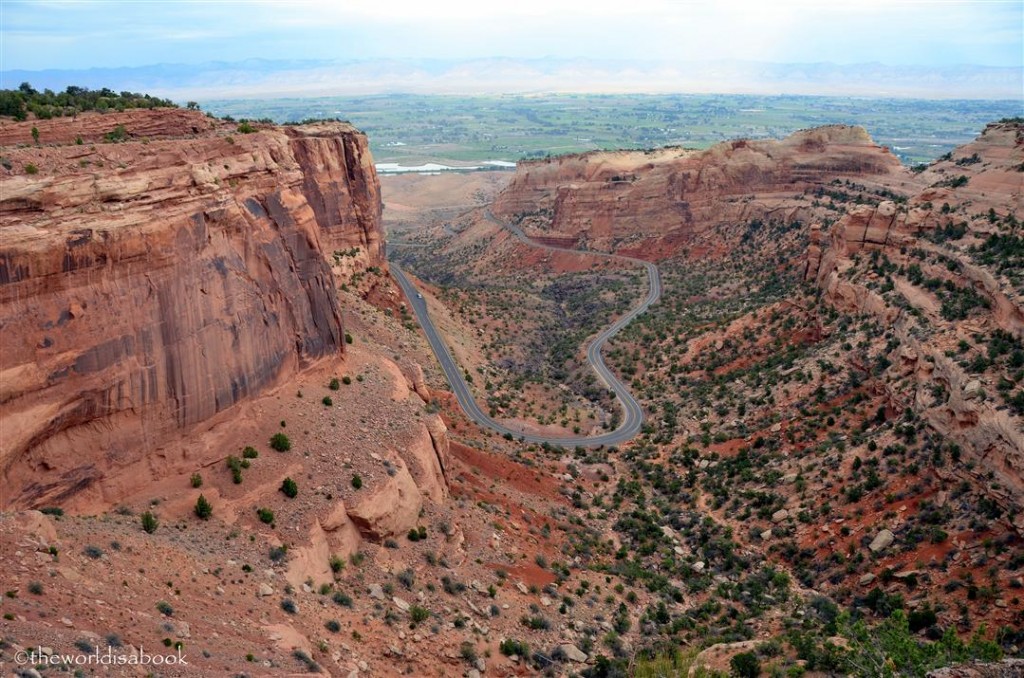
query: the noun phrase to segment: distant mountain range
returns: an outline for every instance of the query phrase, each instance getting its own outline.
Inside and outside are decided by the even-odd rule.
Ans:
[[[1022,99],[1024,95],[1024,68],[965,65],[947,67],[895,66],[876,63],[841,65],[829,63],[783,64],[726,60],[686,63],[658,61],[539,58],[535,59],[497,58],[462,60],[409,59],[337,60],[279,60],[253,59],[237,62],[211,62],[200,64],[158,64],[149,66],[76,70],[0,71],[0,85],[8,89],[28,80],[36,88],[64,89],[69,83],[92,88],[109,87],[116,90],[142,91],[176,100],[243,97],[275,97],[397,93],[482,94],[543,92],[812,94],[941,99]]]

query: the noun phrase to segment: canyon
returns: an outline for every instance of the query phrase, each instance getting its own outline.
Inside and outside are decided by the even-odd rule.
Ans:
[[[837,125],[794,133],[781,141],[729,141],[702,151],[676,149],[594,152],[523,163],[491,203],[495,215],[520,227],[535,243],[624,254],[657,262],[664,279],[663,299],[613,340],[605,353],[609,365],[625,378],[647,414],[642,433],[621,450],[575,451],[574,462],[598,479],[592,486],[577,477],[573,496],[578,505],[593,500],[617,538],[615,572],[629,571],[689,612],[646,612],[640,619],[650,632],[673,634],[715,604],[750,604],[743,571],[762,557],[804,587],[804,596],[826,595],[854,613],[882,619],[893,602],[911,616],[935,613],[943,629],[1014,628],[1021,620],[1021,522],[1024,389],[1019,225],[1024,161],[1024,132],[1017,118],[989,124],[976,140],[926,166],[906,168],[861,129]],[[643,296],[644,287],[628,270],[597,266],[582,253],[539,251],[516,241],[480,208],[415,236],[402,232],[412,247],[396,250],[405,269],[424,276],[423,293],[444,301],[448,343],[478,365],[477,401],[489,405],[491,417],[563,437],[608,419],[611,404],[588,381],[581,349],[563,349],[566,335],[581,344]],[[731,656],[750,650],[744,634],[698,627],[684,636],[732,638],[734,647],[715,646],[722,670]],[[714,581],[734,592],[706,598],[699,592],[708,557],[716,561]],[[798,656],[808,670],[829,661],[805,649]],[[1019,636],[1004,630],[1005,649],[1019,652]],[[707,541],[716,531],[732,551],[723,553]],[[779,623],[750,612],[760,630]],[[600,479],[618,474],[618,486],[603,486]],[[974,575],[987,566],[983,585]]]
[[[704,150],[607,151],[525,162],[512,174],[377,178],[365,135],[342,121],[287,126],[219,120],[198,111],[156,108],[24,122],[0,121],[0,432],[0,564],[5,572],[0,666],[16,670],[15,655],[26,648],[181,648],[191,662],[174,675],[512,675],[655,669],[729,671],[731,659],[751,653],[767,670],[840,674],[874,647],[847,613],[881,626],[903,613],[918,641],[979,637],[970,655],[992,660],[1020,653],[1024,394],[1019,227],[1024,126],[1013,120],[990,124],[976,140],[925,168],[908,169],[859,127],[825,126],[773,141],[729,141]],[[614,429],[614,403],[585,376],[588,339],[643,297],[645,277],[622,260],[531,246],[491,219],[491,212],[541,244],[614,253],[656,262],[663,275],[663,297],[610,341],[604,357],[644,408],[644,426],[630,442],[591,448],[531,444],[484,430],[464,415],[389,269],[385,250],[400,261],[489,416],[561,437]]]

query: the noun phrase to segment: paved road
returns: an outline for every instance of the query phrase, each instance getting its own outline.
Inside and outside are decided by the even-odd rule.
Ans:
[[[661,282],[657,267],[653,263],[629,257],[585,250],[570,250],[583,251],[593,256],[626,261],[644,267],[648,275],[649,291],[641,303],[595,337],[588,346],[586,356],[597,376],[616,396],[623,410],[620,426],[613,431],[592,436],[557,437],[529,434],[506,426],[489,417],[477,404],[459,368],[429,317],[425,301],[399,266],[391,262],[390,269],[405,293],[447,378],[460,405],[468,417],[480,425],[504,435],[508,434],[531,443],[559,445],[567,447],[613,445],[630,440],[640,431],[643,421],[642,408],[626,387],[611,371],[604,362],[601,350],[607,341],[659,299],[661,294]],[[548,250],[562,250],[566,249],[537,243],[531,240],[516,226],[499,221],[488,211],[487,218],[507,229],[515,237],[530,246]]]

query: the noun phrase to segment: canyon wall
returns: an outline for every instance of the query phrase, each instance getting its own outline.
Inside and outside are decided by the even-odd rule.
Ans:
[[[1024,493],[1024,436],[1019,405],[1012,404],[1021,372],[990,347],[999,335],[1018,345],[1024,340],[1024,306],[1021,302],[1018,225],[1024,216],[1022,197],[1024,193],[1024,125],[1016,121],[990,124],[980,137],[920,172],[920,189],[903,203],[888,202],[852,207],[830,227],[812,226],[805,278],[816,283],[830,303],[846,312],[877,317],[895,338],[886,382],[889,398],[898,409],[911,408],[947,439],[960,445],[968,462],[959,471],[990,479],[990,495],[1009,506]],[[971,346],[983,347],[990,365],[960,357]],[[969,311],[961,312],[954,302],[972,304]],[[1014,525],[1024,531],[1024,519],[1017,514]]]
[[[798,132],[780,141],[740,141],[721,143],[705,151],[679,150],[596,152],[523,163],[492,209],[498,217],[521,224],[529,235],[541,242],[625,253],[651,259],[715,256],[738,246],[746,224],[754,219],[803,223],[800,235],[808,243],[801,263],[807,280],[818,285],[829,305],[851,315],[875,318],[890,339],[884,383],[893,411],[912,411],[964,454],[956,473],[992,479],[989,495],[1009,509],[1024,492],[1024,436],[1021,425],[1022,374],[1013,357],[1024,336],[1019,235],[1024,187],[1024,127],[1017,120],[991,124],[978,139],[919,172],[904,168],[887,149],[875,145],[861,127],[831,126]],[[992,354],[996,345],[1013,345],[1003,354]]]
[[[811,207],[798,199],[809,187],[826,185],[836,178],[876,181],[903,173],[897,157],[873,142],[863,128],[835,125],[797,132],[781,141],[736,141],[721,143],[704,151],[674,150],[596,152],[522,163],[512,181],[495,202],[493,212],[500,217],[520,222],[532,235],[604,250],[627,249],[637,252],[669,253],[693,236],[719,224],[769,218],[788,221],[808,219]]]
[[[0,198],[0,472],[5,489],[1,506],[54,505],[94,485],[117,482],[166,462],[164,444],[320,359],[344,351],[344,327],[329,258],[341,250],[346,267],[382,264],[379,187],[365,136],[344,122],[287,127],[260,126],[251,134],[193,111],[156,109],[39,122],[41,146],[31,146],[30,123],[1,123],[3,189]],[[129,139],[118,144],[100,141],[121,124]]]

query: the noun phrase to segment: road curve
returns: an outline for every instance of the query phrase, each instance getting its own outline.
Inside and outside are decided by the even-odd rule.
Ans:
[[[577,250],[541,244],[531,240],[516,226],[499,221],[488,210],[487,218],[506,229],[515,237],[529,246],[547,250],[581,252],[594,256],[630,262],[644,267],[648,275],[649,289],[643,301],[591,340],[586,352],[587,360],[603,384],[614,393],[623,410],[623,416],[619,427],[612,431],[593,436],[554,437],[531,434],[510,428],[494,420],[481,409],[472,394],[461,372],[428,315],[426,302],[399,266],[390,262],[390,269],[409,301],[411,307],[416,315],[458,401],[467,416],[480,425],[504,435],[508,434],[530,443],[558,445],[570,447],[579,446],[593,447],[619,444],[631,439],[640,431],[643,421],[642,408],[626,387],[605,364],[601,351],[607,341],[660,298],[662,288],[658,269],[653,263],[635,258],[586,250]]]

